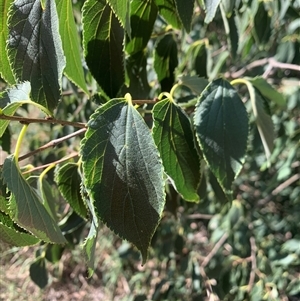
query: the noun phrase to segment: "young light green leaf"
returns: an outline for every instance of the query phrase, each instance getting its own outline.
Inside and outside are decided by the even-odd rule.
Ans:
[[[98,83],[107,95],[114,98],[117,95],[125,81],[124,70],[124,56],[123,51],[124,31],[115,15],[106,0],[88,0],[84,2],[83,11],[83,39],[84,53],[87,64],[92,74]]]
[[[194,7],[195,0],[175,0],[175,3],[177,10],[178,15],[186,31],[189,32],[191,28],[192,19]]]
[[[60,97],[61,83],[62,73],[65,66],[65,60],[62,48],[62,44],[59,32],[58,19],[56,8],[55,1],[49,0],[45,0],[45,7],[43,8],[39,0],[16,0],[11,7],[9,13],[9,20],[10,28],[7,48],[10,61],[16,78],[21,81],[28,80],[31,84],[31,90],[32,100],[42,105],[52,111],[58,104]]]
[[[87,213],[87,209],[84,203],[81,193],[81,177],[78,170],[78,164],[69,162],[55,170],[55,180],[58,186],[59,190],[65,199],[71,206],[77,214],[86,219]]]
[[[4,92],[0,95],[0,107],[2,110],[2,114],[9,116],[13,116],[15,112],[22,104],[30,102],[30,96],[31,87],[29,82],[24,82],[13,87]],[[0,138],[3,135],[10,121],[8,120],[1,120],[0,118]]]
[[[37,237],[47,242],[61,243],[65,243],[66,241],[58,226],[49,214],[43,205],[40,198],[35,191],[27,182],[23,177],[19,169],[16,164],[16,160],[12,155],[11,157],[6,158],[3,167],[3,178],[8,188],[11,192],[10,203],[11,217],[17,224],[33,234]]]
[[[161,217],[165,202],[163,174],[163,167],[149,129],[141,116],[132,105],[123,99],[113,99],[95,111],[88,124],[89,127],[82,142],[81,149],[85,180],[84,184],[91,199],[97,215],[116,233],[121,237],[133,243],[140,251],[145,263],[150,242]]]
[[[56,0],[56,2],[59,20],[59,30],[61,37],[63,47],[66,60],[66,66],[64,72],[69,79],[73,82],[80,88],[88,95],[89,93],[85,80],[84,75],[82,63],[82,59],[80,53],[80,47],[79,38],[76,26],[72,9],[72,1],[70,0],[63,1],[59,0]]]
[[[9,63],[8,57],[6,49],[6,43],[8,36],[8,27],[9,27],[7,23],[8,11],[10,6],[13,1],[14,0],[0,0],[0,13],[1,17],[0,24],[0,76],[8,83],[12,85],[15,84],[15,79]]]
[[[155,48],[154,61],[154,67],[160,82],[168,78],[174,81],[174,71],[178,64],[177,49],[177,45],[172,34],[167,34],[161,39],[157,43]]]
[[[153,28],[153,26],[157,16],[157,8],[153,0],[133,0],[131,3],[131,38],[127,38],[126,50],[129,54],[133,54],[144,49],[149,41]]]
[[[176,10],[175,0],[155,0],[156,5],[159,11],[159,13],[167,22],[169,24],[175,28],[180,29],[181,29],[182,25],[180,18],[179,19],[177,8]]]
[[[280,106],[284,106],[285,104],[285,100],[282,94],[275,90],[264,78],[260,77],[256,77],[254,78],[245,78],[250,82],[251,82],[254,87],[265,97],[271,101],[272,101],[279,105]]]
[[[108,3],[111,7],[113,11],[121,23],[123,28],[127,31],[126,32],[129,36],[130,38],[131,34],[130,17],[131,12],[130,7],[130,1],[118,0],[108,0]]]
[[[219,79],[212,82],[202,93],[198,101],[194,117],[194,122],[199,143],[204,157],[213,173],[219,182],[226,194],[230,194],[232,182],[240,171],[243,165],[246,153],[248,134],[248,118],[245,106],[235,90],[228,82],[222,79]]]
[[[219,5],[221,0],[205,0],[206,12],[205,23],[210,23],[213,19],[215,17],[216,11]]]
[[[18,231],[14,226],[13,222],[8,215],[4,214],[5,213],[0,212],[0,234],[1,232],[0,238],[2,242],[5,242],[11,245],[19,247],[33,245],[37,244],[40,240],[34,236],[28,233]]]
[[[153,111],[154,124],[153,131],[153,137],[161,156],[166,173],[173,181],[175,188],[182,196],[185,200],[195,202],[199,201],[199,197],[197,193],[198,186],[200,182],[200,160],[194,142],[194,136],[189,119],[182,109],[168,99],[165,99],[155,104]]]

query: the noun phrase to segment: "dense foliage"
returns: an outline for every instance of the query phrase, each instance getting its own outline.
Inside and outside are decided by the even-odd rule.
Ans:
[[[105,225],[125,241],[119,248],[119,257],[128,278],[142,274],[135,269],[137,258],[134,246],[140,251],[142,263],[151,260],[159,270],[165,270],[154,290],[150,291],[149,275],[142,276],[131,283],[134,300],[177,300],[182,297],[197,300],[285,300],[300,297],[300,237],[299,232],[300,184],[300,95],[300,5],[300,1],[194,0],[89,0],[85,1],[39,0],[0,0],[0,72],[1,78],[0,117],[1,157],[7,154],[1,165],[0,227],[2,242],[20,247],[38,245],[36,257],[30,267],[31,278],[40,288],[48,284],[46,260],[56,264],[64,252],[81,243],[90,278],[97,269],[96,247],[106,240],[98,234]]]

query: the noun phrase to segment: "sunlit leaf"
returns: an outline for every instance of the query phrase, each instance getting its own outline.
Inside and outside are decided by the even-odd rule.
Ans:
[[[240,171],[243,165],[245,158],[247,145],[248,131],[248,116],[244,105],[234,88],[226,81],[219,79],[212,82],[202,93],[198,101],[194,118],[194,122],[199,143],[204,157],[212,171],[222,187],[225,193],[230,193],[231,187],[233,181]]]
[[[64,243],[66,242],[58,226],[44,207],[39,196],[33,188],[29,186],[28,182],[23,178],[21,173],[16,164],[16,160],[12,155],[11,157],[6,158],[3,167],[3,178],[8,188],[12,193],[9,206],[11,211],[11,216],[14,222],[15,222],[20,226],[32,233],[37,237],[47,242]]]
[[[15,79],[10,66],[6,50],[6,43],[8,36],[8,27],[7,23],[8,11],[10,6],[13,1],[14,0],[0,0],[0,13],[1,17],[0,24],[0,75],[7,83],[12,84],[10,85],[15,84]]]
[[[133,0],[131,3],[131,37],[127,39],[126,50],[129,54],[133,54],[144,49],[149,41],[153,28],[153,26],[157,16],[157,8],[153,0]]]
[[[82,58],[80,52],[80,46],[78,33],[74,18],[72,7],[72,0],[61,1],[63,0],[56,0],[58,14],[59,20],[59,30],[66,59],[66,67],[64,71],[65,75],[80,88],[87,94],[89,94],[85,80],[84,75],[82,63]]]
[[[111,7],[117,17],[121,23],[123,28],[124,28],[129,36],[131,36],[130,17],[130,1],[118,0],[108,0],[108,3]]]
[[[213,19],[215,17],[216,11],[219,5],[221,0],[205,0],[206,8],[206,12],[205,23],[210,23]]]
[[[9,116],[13,116],[15,112],[22,104],[30,102],[30,95],[31,87],[29,82],[24,82],[13,87],[4,92],[0,95],[0,107],[2,110],[2,114]],[[0,138],[3,135],[10,121],[8,120],[4,120],[0,119]]]
[[[182,27],[180,18],[179,17],[177,9],[176,10],[175,0],[155,0],[155,2],[158,8],[159,12],[160,15],[165,19],[167,23],[176,28],[179,29]]]
[[[160,220],[165,201],[163,174],[163,167],[149,129],[140,115],[132,105],[123,99],[114,99],[97,109],[88,123],[89,128],[83,141],[81,149],[86,188],[93,203],[97,215],[116,233],[121,237],[131,242],[141,251],[145,263],[150,242],[156,228]],[[91,240],[91,249],[93,244]]]
[[[49,0],[45,0],[45,7],[42,7],[40,0],[16,0],[11,7],[9,14],[9,21],[10,26],[8,42],[8,52],[10,61],[16,78],[20,81],[28,80],[31,84],[31,92],[32,100],[42,105],[52,111],[58,104],[60,97],[61,83],[62,73],[65,66],[65,60],[62,47],[62,44],[59,32],[58,19],[55,1]]]
[[[108,3],[104,0],[88,0],[84,2],[83,11],[83,39],[84,53],[87,64],[92,74],[98,83],[107,95],[114,98],[117,95],[125,81],[124,70],[124,55],[123,51],[124,33],[124,29],[123,29]]]
[[[154,106],[153,111],[154,124],[153,133],[153,137],[160,153],[166,173],[173,181],[175,187],[185,200],[195,202],[199,201],[199,197],[197,193],[198,186],[200,182],[200,161],[194,142],[194,137],[188,117],[181,108],[168,99],[166,99],[159,102]]]

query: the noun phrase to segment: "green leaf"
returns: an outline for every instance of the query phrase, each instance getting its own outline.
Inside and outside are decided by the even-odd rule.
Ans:
[[[107,1],[113,11],[119,20],[122,25],[122,26],[126,31],[129,36],[131,36],[130,17],[130,1],[118,0],[109,0]]]
[[[259,45],[262,44],[262,45],[266,44],[270,41],[271,31],[271,18],[268,13],[268,12],[265,8],[264,2],[259,2],[259,6],[257,11],[254,17],[254,32],[257,44]]]
[[[0,0],[0,13],[1,17],[0,26],[0,76],[8,83],[12,85],[15,84],[15,79],[10,66],[7,53],[6,50],[6,43],[8,36],[8,28],[9,28],[7,23],[8,11],[10,6],[13,1],[14,0]]]
[[[107,2],[104,0],[88,0],[84,3],[83,10],[83,39],[84,53],[87,64],[92,74],[105,93],[110,97],[114,97],[117,95],[125,81],[124,70],[124,58],[123,49],[124,31]]]
[[[221,2],[223,6],[226,16],[229,19],[231,17],[234,10],[235,4],[236,4],[236,0],[221,0]]]
[[[80,88],[89,96],[89,92],[85,81],[82,63],[82,58],[80,52],[80,43],[78,34],[74,18],[72,7],[72,1],[70,0],[64,1],[60,0],[56,0],[56,2],[59,20],[59,29],[60,33],[65,56],[66,60],[66,67],[64,72],[68,78]]]
[[[30,96],[31,87],[29,82],[24,82],[13,87],[1,94],[0,99],[0,107],[2,110],[2,114],[9,116],[13,116],[15,112],[22,104],[26,103],[31,102],[30,98],[29,94]],[[1,120],[0,118],[0,138],[3,135],[10,121],[8,120]]]
[[[41,241],[37,238],[28,233],[17,231],[13,226],[13,222],[8,216],[1,212],[0,213],[0,234],[1,232],[0,238],[2,242],[5,242],[11,245],[19,247],[33,245],[37,244],[37,243]]]
[[[174,83],[174,71],[178,64],[177,49],[177,45],[175,40],[173,34],[167,34],[157,42],[155,49],[154,60],[154,68],[157,74],[159,82],[161,82],[166,79],[170,79]]]
[[[184,27],[187,32],[190,32],[191,28],[192,19],[194,8],[194,6],[195,0],[175,0],[175,3],[177,10],[178,15]]]
[[[37,258],[36,261],[31,264],[29,269],[30,275],[30,277],[35,284],[37,284],[42,290],[48,283],[48,272],[46,268],[46,263],[45,258]]]
[[[200,161],[194,142],[194,134],[191,128],[191,124],[187,116],[183,110],[167,98],[154,105],[153,112],[154,123],[153,132],[153,137],[161,156],[166,173],[173,181],[175,188],[182,196],[186,201],[199,202],[199,197],[197,193],[198,186],[200,182]]]
[[[222,79],[217,79],[210,84],[202,93],[198,101],[194,117],[194,122],[199,143],[204,157],[213,173],[222,187],[225,193],[229,194],[231,190],[231,184],[242,168],[245,158],[247,145],[248,131],[248,116],[244,104],[232,86],[226,81]]]
[[[157,16],[157,8],[153,1],[154,0],[133,0],[131,3],[131,38],[127,38],[126,49],[127,53],[132,54],[142,50],[146,47],[151,35],[153,28],[153,26]]]
[[[219,5],[221,0],[205,0],[206,8],[206,12],[205,23],[210,23],[213,19],[215,17],[216,11]]]
[[[77,214],[86,219],[87,213],[87,209],[84,203],[81,193],[81,177],[78,168],[78,164],[70,162],[58,168],[55,173],[55,180],[58,186],[59,190],[65,199],[71,206]]]
[[[130,56],[126,60],[126,75],[128,79],[128,87],[126,87],[122,90],[123,94],[130,93],[134,99],[146,99],[149,97],[150,87],[148,82],[147,63],[147,57],[144,51],[140,51]]]
[[[197,76],[190,76],[186,75],[179,78],[179,83],[191,89],[192,92],[198,95],[200,95],[205,88],[208,84],[208,80],[204,78],[201,78]]]
[[[116,233],[121,237],[131,242],[141,251],[144,263],[146,261],[149,244],[161,217],[165,202],[163,174],[163,167],[149,129],[141,116],[132,105],[123,99],[113,99],[95,111],[89,122],[87,131],[81,147],[85,185],[91,199],[97,215]],[[91,239],[89,248],[93,249]]]
[[[155,0],[156,5],[159,11],[159,14],[165,19],[169,26],[170,25],[174,27],[174,28],[181,29],[182,25],[180,18],[179,19],[177,8],[176,10],[175,0]]]
[[[254,87],[265,97],[271,101],[272,101],[279,105],[280,106],[285,106],[285,100],[282,94],[275,90],[264,78],[260,77],[257,77],[253,78],[245,78],[250,82],[251,82]]]
[[[12,155],[5,160],[3,167],[3,178],[12,194],[10,198],[10,207],[12,219],[20,226],[32,233],[37,237],[47,242],[62,243],[66,242],[59,228],[47,211],[43,205],[40,198],[32,187],[30,187],[26,180],[23,178],[21,173],[16,164],[16,160]]]
[[[257,126],[263,145],[267,159],[269,160],[274,147],[274,143],[275,135],[273,122],[271,117],[268,113],[266,100],[264,99],[256,89],[250,94],[250,95],[253,114],[255,118],[255,122]]]
[[[61,39],[59,34],[58,19],[55,2],[51,0],[45,0],[45,7],[43,8],[39,0],[16,0],[11,7],[9,14],[9,19],[10,29],[8,43],[7,47],[10,61],[17,80],[21,81],[28,80],[31,84],[31,89],[32,100],[42,105],[52,111],[57,105],[60,99],[61,81],[62,74],[65,64],[65,60],[63,52]]]

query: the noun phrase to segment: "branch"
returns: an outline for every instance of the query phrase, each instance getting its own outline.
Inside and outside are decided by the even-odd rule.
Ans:
[[[251,292],[252,289],[254,284],[257,267],[256,255],[257,249],[255,240],[254,236],[252,236],[250,237],[251,253],[250,257],[251,259],[251,263],[252,263],[250,275],[248,285],[248,292]]]
[[[226,233],[224,233],[222,237],[220,239],[215,245],[211,251],[204,259],[201,265],[202,268],[206,267],[206,266],[218,251],[228,238],[228,234]]]
[[[264,65],[268,64],[268,67],[263,76],[265,79],[271,71],[272,69],[277,68],[282,69],[286,69],[300,72],[300,66],[294,64],[282,63],[277,61],[273,58],[265,58],[263,59],[257,60],[252,62],[239,70],[231,73],[232,72],[227,72],[225,73],[225,77],[238,78],[245,74],[248,71],[254,68]]]
[[[35,167],[22,173],[23,174],[25,174],[33,172],[37,170],[43,169],[48,167],[49,166],[54,164],[56,165],[60,163],[64,162],[70,159],[78,156],[78,152],[73,152],[75,153],[72,153],[68,156],[53,162],[43,165]]]
[[[26,159],[48,148],[54,147],[60,143],[79,135],[85,132],[86,131],[86,127],[75,132],[65,136],[61,138],[55,139],[42,146],[35,150],[24,155],[19,157],[18,160],[19,161],[25,160]]]
[[[66,121],[62,120],[58,120],[54,118],[44,118],[46,119],[40,118],[29,118],[17,116],[9,116],[4,114],[0,114],[0,120],[4,120],[17,121],[24,124],[37,123],[44,123],[55,124],[59,124],[63,126],[69,125],[77,128],[86,128],[86,124],[85,123],[77,122]]]

